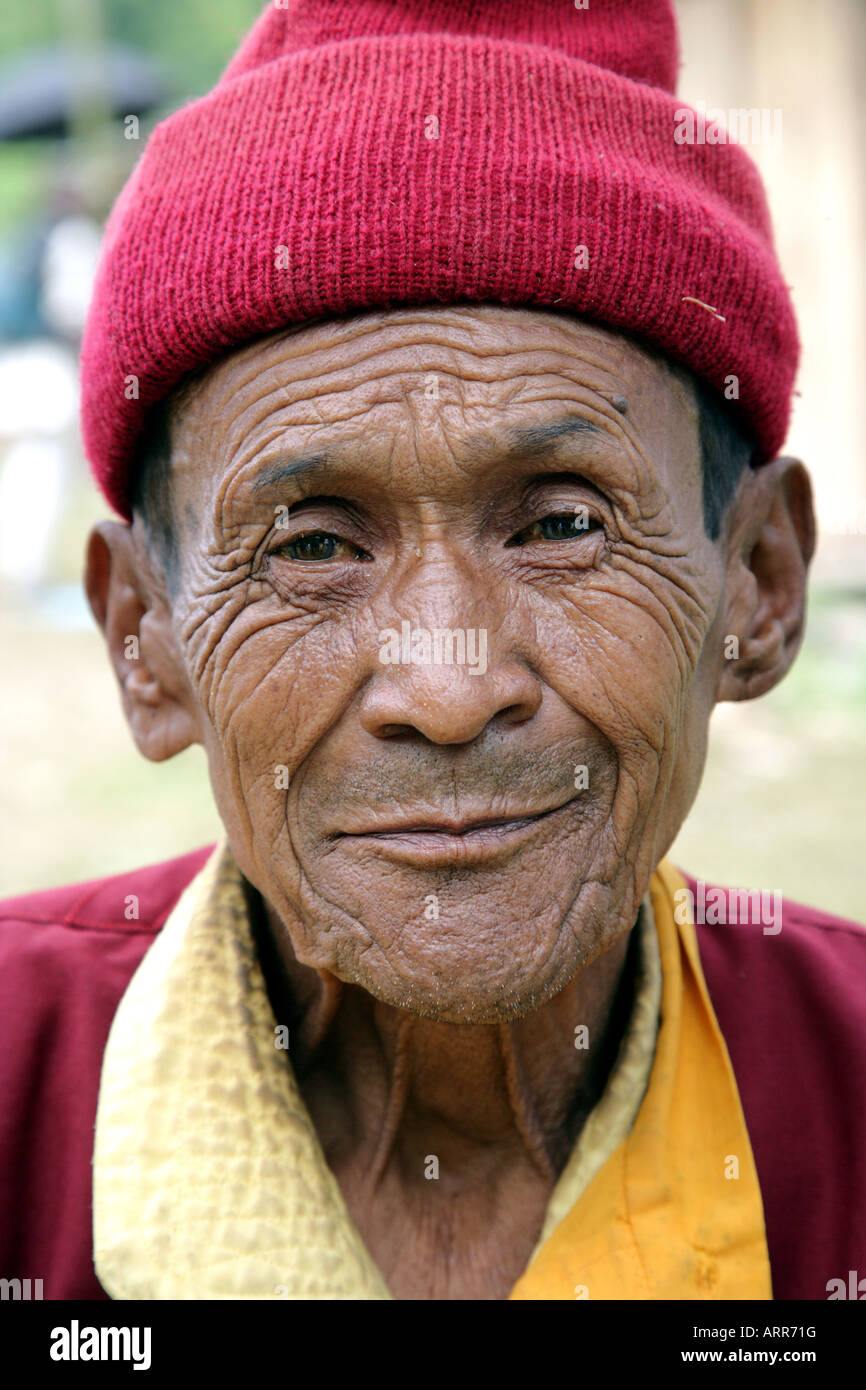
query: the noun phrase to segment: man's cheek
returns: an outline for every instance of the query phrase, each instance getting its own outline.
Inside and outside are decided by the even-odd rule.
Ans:
[[[209,752],[212,769],[218,769],[219,781],[226,794],[256,822],[284,820],[287,803],[300,764],[304,756],[304,738],[311,702],[294,682],[290,688],[280,679],[280,698],[275,700],[272,682],[263,674],[252,688],[233,694],[229,677],[223,681],[218,702],[218,720],[212,724]],[[283,663],[278,663],[273,672],[280,672]]]
[[[300,650],[311,629],[315,628],[317,619],[308,614],[292,614],[276,603],[269,591],[254,602],[250,597],[250,586],[242,586],[225,597],[213,595],[210,600],[210,612],[204,603],[188,617],[185,653],[190,679],[204,708],[215,725],[225,725],[235,709],[251,698],[261,683],[269,680],[275,669],[292,650]]]
[[[657,623],[648,619],[639,625],[631,621],[628,638],[605,632],[603,640],[591,640],[575,646],[580,658],[553,675],[562,694],[564,681],[571,681],[566,698],[603,740],[614,766],[615,792],[603,794],[613,840],[624,854],[626,845],[640,839],[669,792],[678,753],[678,724],[688,691],[691,672],[684,671],[680,654]],[[590,797],[602,793],[589,779],[586,789]]]
[[[676,722],[689,673],[667,632],[649,617],[636,623],[633,609],[628,615],[630,621],[617,629],[615,612],[603,617],[585,609],[580,622],[550,645],[549,678],[571,707],[592,723],[620,753],[635,747],[662,752],[669,727]]]
[[[224,661],[215,653],[210,716],[212,755],[225,766],[224,781],[231,786],[233,795],[256,805],[257,812],[277,810],[282,816],[294,795],[300,767],[350,703],[358,679],[355,644],[339,638],[330,628],[316,627],[301,641],[279,621],[234,643],[234,650]]]

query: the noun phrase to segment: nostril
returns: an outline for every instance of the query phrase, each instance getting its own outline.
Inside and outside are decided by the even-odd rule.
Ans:
[[[420,730],[411,724],[394,722],[380,725],[374,730],[377,736],[384,739],[398,739],[425,744],[435,741],[430,739]]]

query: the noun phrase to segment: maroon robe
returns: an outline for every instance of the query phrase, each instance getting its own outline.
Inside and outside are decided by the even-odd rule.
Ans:
[[[129,980],[184,888],[211,853],[204,848],[175,860],[88,884],[34,893],[0,905],[0,1278],[42,1279],[45,1299],[105,1299],[92,1260],[91,1161],[101,1062],[111,1022]],[[775,1299],[827,1299],[830,1280],[866,1277],[866,929],[796,903],[784,902],[781,933],[765,936],[760,925],[696,927],[708,989],[733,1062],[763,1196]],[[138,920],[126,920],[124,908],[133,893],[138,899]]]

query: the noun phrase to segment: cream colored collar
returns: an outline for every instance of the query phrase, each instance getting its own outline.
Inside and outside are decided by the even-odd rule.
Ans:
[[[99,1281],[113,1299],[390,1299],[390,1292],[363,1243],[324,1156],[286,1054],[275,1046],[275,1021],[252,939],[241,874],[225,841],[188,886],[130,982],[114,1018],[103,1059],[93,1160],[94,1262]],[[636,1000],[616,1065],[551,1196],[542,1233],[532,1259],[633,1124],[647,1086],[657,1039],[662,965],[648,896],[638,923],[640,951]]]

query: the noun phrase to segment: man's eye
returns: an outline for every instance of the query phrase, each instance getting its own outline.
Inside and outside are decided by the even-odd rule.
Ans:
[[[367,558],[359,548],[331,533],[315,532],[294,538],[274,550],[274,554],[295,561],[325,561],[333,559],[360,559]]]
[[[520,546],[532,541],[542,540],[549,541],[565,541],[578,539],[590,532],[600,530],[603,524],[583,507],[571,512],[551,514],[533,523],[515,536],[509,544],[513,546]]]

